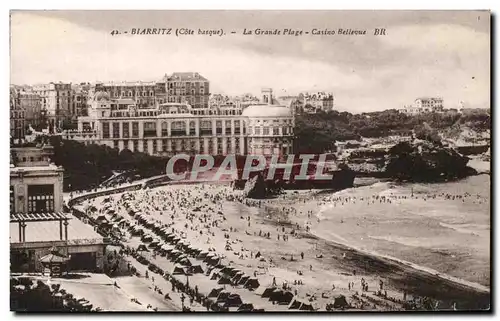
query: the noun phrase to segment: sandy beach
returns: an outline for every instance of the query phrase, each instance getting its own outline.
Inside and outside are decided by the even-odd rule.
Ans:
[[[396,300],[430,297],[438,301],[439,309],[458,309],[487,308],[489,303],[489,193],[489,186],[485,186],[483,177],[475,176],[461,182],[438,185],[421,185],[393,186],[387,183],[378,183],[333,193],[322,191],[288,191],[278,198],[262,201],[241,199],[227,184],[175,185],[126,193],[131,200],[123,201],[124,193],[111,196],[111,208],[133,224],[138,224],[137,219],[127,214],[125,203],[132,204],[136,210],[153,222],[165,226],[193,246],[214,252],[223,257],[222,262],[258,278],[261,288],[256,292],[230,285],[231,290],[239,294],[244,300],[266,310],[287,310],[286,306],[273,305],[260,297],[260,291],[274,284],[287,287],[300,300],[311,303],[315,309],[322,310],[338,295],[344,295],[355,309],[372,310],[404,310],[403,304]],[[218,286],[217,281],[202,275],[193,275],[188,282],[197,285],[202,293]],[[145,256],[166,271],[173,269],[175,264],[163,257],[147,252]],[[136,249],[142,243],[139,238],[128,235],[126,245]],[[84,203],[102,209],[103,196]],[[386,298],[376,295],[382,283]],[[471,185],[476,187],[476,193],[467,192]],[[201,267],[208,268],[200,261]]]

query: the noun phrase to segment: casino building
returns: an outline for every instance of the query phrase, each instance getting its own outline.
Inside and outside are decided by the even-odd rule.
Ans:
[[[51,163],[50,158],[53,151],[51,145],[42,147],[33,147],[11,148],[10,183],[10,240],[11,272],[41,272],[44,268],[39,260],[50,253],[55,247],[60,253],[68,258],[68,265],[71,270],[101,271],[103,267],[103,257],[105,245],[104,238],[94,231],[92,227],[80,221],[71,215],[63,212],[63,169]]]
[[[279,104],[273,97],[272,89],[262,89],[262,102],[244,108],[238,104],[226,104],[209,108],[193,108],[190,104],[174,102],[157,103],[154,108],[138,108],[133,99],[114,99],[106,92],[96,92],[91,100],[88,116],[78,118],[78,130],[63,132],[63,138],[79,141],[88,144],[99,144],[122,150],[127,149],[134,152],[142,152],[157,156],[171,156],[178,153],[219,155],[236,154],[256,154],[268,156],[275,154],[285,155],[292,154],[294,118],[291,108]]]

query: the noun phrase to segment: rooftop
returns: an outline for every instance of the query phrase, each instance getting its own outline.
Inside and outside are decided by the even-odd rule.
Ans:
[[[55,221],[31,222],[27,221],[26,230],[26,242],[41,242],[60,241],[60,222]],[[103,242],[103,237],[94,231],[93,227],[90,226],[75,218],[71,215],[66,215],[70,218],[68,228],[68,241],[93,240],[96,242]],[[10,223],[10,243],[19,243],[19,223]]]
[[[176,80],[180,81],[195,80],[208,81],[207,79],[196,72],[175,72],[171,75],[166,77],[169,80]]]
[[[241,116],[252,117],[287,117],[292,116],[291,111],[289,108],[283,106],[271,105],[251,105],[244,109]]]

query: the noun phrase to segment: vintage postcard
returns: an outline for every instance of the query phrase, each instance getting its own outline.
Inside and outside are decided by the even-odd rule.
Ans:
[[[340,312],[491,311],[491,200],[490,11],[164,11],[10,11],[10,292],[11,312],[61,311],[234,312]]]

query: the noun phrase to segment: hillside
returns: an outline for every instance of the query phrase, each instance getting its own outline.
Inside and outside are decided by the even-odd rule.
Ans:
[[[326,113],[322,112],[315,114],[304,114],[296,116],[295,141],[295,152],[300,153],[321,153],[334,150],[334,141],[358,140],[362,137],[369,138],[378,138],[392,135],[407,134],[412,131],[419,132],[425,125],[448,138],[458,137],[462,134],[470,138],[466,133],[473,135],[488,135],[491,125],[491,116],[489,110],[482,110],[461,114],[455,112],[437,113],[431,113],[413,116],[402,114],[395,110],[387,110],[380,112],[354,114],[343,112],[333,111]]]

